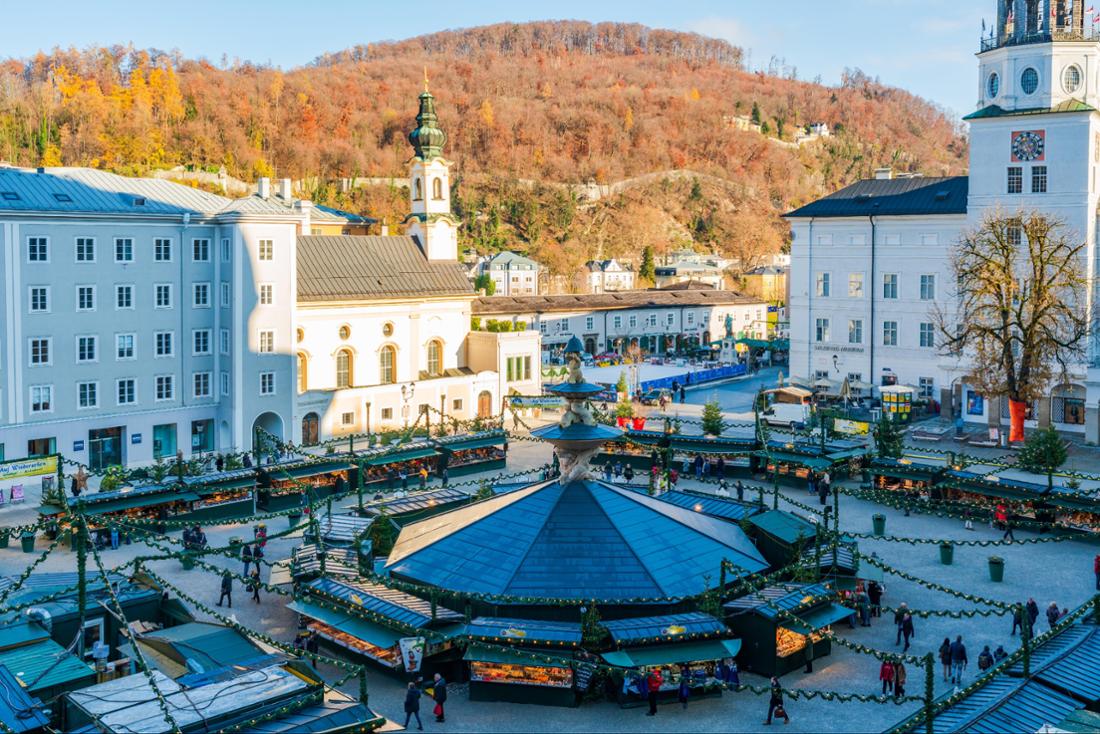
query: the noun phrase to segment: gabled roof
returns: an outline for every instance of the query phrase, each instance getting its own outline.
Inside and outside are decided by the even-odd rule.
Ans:
[[[989,105],[963,117],[964,120],[970,120],[1008,116],[1034,115],[1041,114],[1056,114],[1072,112],[1088,112],[1095,111],[1095,108],[1082,101],[1070,98],[1051,107],[1042,107],[1013,110],[1006,110],[998,105]]]
[[[954,215],[965,214],[967,210],[968,176],[943,177],[911,177],[887,179],[868,179],[859,181],[836,192],[785,214],[789,218],[808,218],[931,215]]]
[[[534,270],[539,268],[538,263],[531,259],[517,253],[509,251],[503,251],[494,255],[486,261],[486,267],[493,269],[505,269],[509,268]]]
[[[377,584],[327,578],[319,578],[308,584],[305,588],[306,593],[315,592],[341,600],[351,606],[355,606],[403,624],[418,628],[424,627],[436,622],[460,621],[463,615],[436,604],[436,617],[432,619],[431,603],[413,595]]]
[[[342,236],[301,236],[297,238],[297,297],[299,302],[349,301],[385,298],[428,296],[473,296],[473,289],[462,266],[456,261],[429,261],[413,238],[405,236]]]

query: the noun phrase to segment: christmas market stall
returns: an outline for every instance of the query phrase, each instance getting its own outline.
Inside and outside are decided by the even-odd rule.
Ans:
[[[680,470],[685,460],[692,462],[697,454],[707,462],[707,475],[715,478],[719,474],[728,477],[740,476],[747,477],[751,476],[752,457],[756,448],[756,440],[751,433],[742,436],[726,434],[720,437],[655,430],[629,430],[617,439],[606,442],[592,462],[598,467],[603,467],[609,461],[631,466],[637,471],[649,471],[655,462],[663,462],[666,451],[672,463],[672,467]]]
[[[394,446],[380,446],[355,453],[355,461],[360,467],[364,487],[374,490],[394,491],[418,486],[420,469],[425,469],[429,476],[436,476],[441,454],[434,440],[428,439],[419,439]],[[407,478],[404,482],[401,478],[402,474]]]
[[[832,624],[852,616],[852,610],[835,603],[833,592],[824,584],[786,583],[768,587],[728,602],[723,606],[726,622],[743,643],[738,659],[742,668],[764,676],[783,675],[830,654],[832,641],[826,635]]]
[[[623,669],[623,682],[617,693],[621,707],[640,705],[646,701],[645,679],[652,670],[661,670],[663,682],[658,698],[661,703],[676,700],[681,679],[687,677],[693,699],[721,695],[721,683],[716,674],[718,662],[737,657],[741,646],[740,640],[728,639],[732,633],[726,625],[712,616],[701,612],[684,613],[603,621],[603,625],[610,634],[616,650],[601,654],[607,663]]]
[[[788,486],[804,488],[811,475],[817,476],[827,471],[833,481],[859,476],[863,464],[871,454],[871,448],[862,441],[846,439],[833,439],[825,442],[824,447],[820,442],[808,441],[789,442],[769,440],[767,453],[761,455],[769,476],[776,472],[778,481]]]
[[[187,517],[182,519],[192,520],[197,523],[214,523],[232,519],[241,519],[256,513],[255,495],[256,479],[256,470],[243,468],[198,476],[184,476],[181,482],[185,488],[197,495],[197,499],[192,500]]]
[[[79,508],[86,518],[93,533],[99,530],[105,534],[107,523],[124,523],[135,520],[188,521],[193,503],[200,499],[200,494],[176,484],[150,484],[139,486],[127,486],[109,491],[84,493],[77,497],[66,498],[71,513]],[[38,509],[41,514],[52,517],[60,517],[65,512],[53,504],[44,504]]]
[[[25,690],[24,683],[0,663],[0,724],[4,726],[4,731],[16,734],[38,734],[45,731],[50,722],[47,709],[43,701],[33,696]]]
[[[315,459],[297,459],[264,465],[258,469],[258,508],[266,512],[276,512],[297,507],[304,507],[311,502],[335,494],[341,494],[354,487],[358,477],[358,468],[344,459]]]
[[[793,562],[800,554],[813,547],[817,531],[817,526],[796,514],[782,510],[770,510],[751,516],[747,519],[751,526],[750,533],[756,544],[757,548],[773,568],[781,568]]]
[[[870,462],[869,469],[873,485],[876,489],[900,492],[913,498],[919,497],[939,499],[935,486],[950,468],[949,459],[941,457],[907,454],[901,457],[876,457]]]
[[[668,490],[657,495],[661,500],[709,516],[736,523],[744,519],[766,511],[765,506],[754,501],[747,501],[717,496],[712,494],[687,490]]]
[[[466,650],[465,659],[469,667],[469,694],[471,700],[571,706],[576,705],[575,672],[571,659],[574,651],[580,647],[582,636],[581,624],[572,622],[494,617],[476,617],[466,627],[466,633],[473,641]]]
[[[381,517],[393,522],[399,527],[428,518],[470,503],[472,499],[468,489],[450,487],[423,491],[411,492],[403,496],[374,500],[364,507],[365,515],[376,520]]]
[[[986,506],[991,516],[998,504],[1004,503],[1011,518],[1031,521],[1035,520],[1061,524],[1070,529],[1080,529],[1096,533],[1100,526],[1100,502],[1094,502],[1090,493],[1100,489],[1100,482],[1055,475],[1049,479],[1053,484],[1053,490],[1049,491],[1047,475],[1033,473],[1001,464],[985,463],[949,469],[935,488],[943,499]]]
[[[1043,505],[1047,508],[1046,515],[1053,518],[1054,522],[1061,527],[1070,530],[1096,534],[1100,533],[1100,483],[1095,480],[1067,480],[1063,477],[1056,477],[1054,485],[1043,497]]]
[[[79,650],[73,653],[51,638],[50,634],[41,622],[18,620],[5,623],[0,627],[0,670],[17,678],[19,688],[49,705],[59,696],[66,692],[94,684],[96,680],[96,670],[91,666],[92,656],[89,648],[86,658],[82,658]]]
[[[507,434],[502,430],[495,430],[462,435],[437,438],[434,442],[439,450],[438,470],[445,468],[450,478],[468,474],[505,468],[507,455]]]

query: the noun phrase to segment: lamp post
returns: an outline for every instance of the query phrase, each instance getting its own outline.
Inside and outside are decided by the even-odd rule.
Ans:
[[[409,422],[409,403],[415,395],[415,381],[406,385],[401,385],[401,394],[403,402],[402,412],[406,429],[408,428]]]

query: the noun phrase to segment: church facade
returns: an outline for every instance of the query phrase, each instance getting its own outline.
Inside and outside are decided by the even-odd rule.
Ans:
[[[950,178],[895,177],[887,170],[787,214],[792,231],[791,298],[791,373],[798,378],[840,381],[847,377],[880,385],[906,383],[940,404],[944,415],[995,427],[1008,422],[1007,401],[987,400],[967,383],[967,363],[939,352],[932,311],[953,312],[956,297],[950,261],[954,244],[992,212],[1012,213],[1034,210],[1064,221],[1066,232],[1084,242],[1089,287],[1079,294],[1082,306],[1096,320],[1096,229],[1100,159],[1100,35],[1082,0],[997,0],[997,20],[991,32],[980,39],[975,111],[965,117],[970,129],[969,175]],[[1094,366],[1100,353],[1095,332],[1089,338],[1086,359],[1070,368],[1067,382],[1050,386],[1048,395],[1028,408],[1028,424],[1080,433],[1091,444],[1100,440],[1100,374]]]

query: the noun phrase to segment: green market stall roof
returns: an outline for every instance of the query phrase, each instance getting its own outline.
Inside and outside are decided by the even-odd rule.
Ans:
[[[564,485],[553,479],[481,501],[404,527],[388,559],[386,569],[392,576],[460,592],[530,598],[534,604],[547,599],[587,599],[621,601],[688,596],[703,592],[723,560],[728,558],[748,574],[766,569],[767,563],[737,525],[688,510],[635,491],[591,480],[572,481]]]
[[[1100,628],[1095,624],[1074,624],[1042,644],[1031,655],[1030,669],[1033,678],[1049,686],[1094,706],[1100,703]],[[1022,663],[1018,663],[1008,670],[1009,675],[1023,676]]]
[[[711,615],[701,612],[642,617],[613,620],[606,620],[602,623],[611,635],[613,642],[618,646],[627,646],[672,639],[679,640],[689,640],[702,637],[725,635],[730,632],[727,626]]]
[[[899,458],[887,457],[875,457],[870,464],[869,469],[872,474],[892,477],[898,479],[927,478],[931,480],[950,468],[946,458],[916,455],[905,455]]]
[[[84,493],[79,497],[72,497],[67,500],[70,508],[76,509],[79,505],[87,515],[96,515],[140,507],[148,507],[180,501],[193,501],[201,498],[196,493],[173,484],[154,484],[134,487],[125,487],[107,492]]]
[[[503,431],[484,431],[477,433],[436,438],[433,443],[440,449],[450,452],[504,445],[507,441],[507,434]]]
[[[1070,713],[1060,722],[1053,725],[1057,730],[1074,734],[1094,734],[1100,730],[1100,713],[1096,713],[1086,710],[1078,710]]]
[[[197,491],[212,490],[244,489],[254,487],[256,483],[256,470],[251,467],[193,476],[184,476],[182,482],[185,486],[193,488]]]
[[[754,613],[769,619],[778,620],[781,624],[780,611],[796,614],[802,609],[815,607],[831,600],[833,594],[828,587],[822,584],[785,583],[767,587],[725,603],[722,608],[731,616],[746,613]]]
[[[49,724],[49,718],[43,710],[43,703],[26,692],[17,678],[4,666],[0,664],[0,721],[5,726],[5,730],[21,734],[25,732],[41,730]]]
[[[50,572],[33,574],[27,578],[19,589],[11,594],[7,601],[11,606],[22,607],[33,602],[47,611],[55,621],[60,617],[78,614],[78,596],[77,592],[78,576],[75,572],[69,573]],[[116,585],[115,592],[119,602],[126,604],[160,598],[160,593],[157,589],[146,586],[119,574],[110,573],[110,581]],[[110,603],[110,598],[101,576],[96,573],[94,580],[90,574],[86,585],[87,593],[85,609],[101,611],[101,603]],[[0,593],[13,585],[17,577],[4,575],[0,580]],[[45,602],[39,600],[62,591],[69,592]],[[0,619],[17,617],[16,613],[5,614],[0,609]]]
[[[741,650],[741,640],[699,640],[697,641],[632,648],[602,654],[603,659],[609,664],[617,667],[634,668],[649,666],[658,666],[716,660],[735,657]]]
[[[755,449],[756,441],[752,435],[715,437],[698,434],[667,433],[658,430],[628,430],[615,441],[622,443],[631,443],[658,448],[667,440],[668,446],[674,450],[712,454],[744,454]]]
[[[808,521],[790,512],[779,510],[769,510],[760,514],[748,517],[748,521],[756,528],[788,545],[793,545],[801,538],[803,542],[812,541],[816,534],[816,526]]]
[[[0,664],[13,674],[24,688],[32,695],[41,692],[47,693],[56,688],[78,688],[95,682],[95,671],[78,657],[50,638],[48,633],[37,624],[23,623],[31,630],[7,628],[0,632],[0,645],[5,646],[0,652]],[[23,641],[14,646],[7,638],[8,631]],[[27,639],[35,631],[38,636]]]
[[[553,645],[579,647],[582,640],[581,624],[567,622],[494,617],[479,617],[472,620],[466,627],[466,633],[472,637],[490,640],[507,640],[514,643],[539,646],[549,646]]]
[[[353,615],[349,613],[303,600],[286,603],[286,608],[306,617],[316,620],[374,646],[385,649],[394,647],[404,634],[383,625]]]
[[[317,595],[341,602],[350,608],[357,608],[382,616],[399,624],[422,629],[432,624],[462,621],[463,615],[437,604],[435,620],[432,616],[431,602],[401,591],[368,582],[319,578],[306,585],[303,590],[306,594]]]
[[[137,638],[145,656],[151,657],[159,669],[174,678],[187,673],[190,660],[196,663],[207,672],[220,668],[236,665],[241,666],[263,662],[265,666],[282,660],[275,659],[245,636],[230,627],[204,622],[191,622],[144,633]],[[122,646],[130,650],[131,645]]]
[[[290,479],[298,479],[353,469],[354,465],[345,460],[305,460],[298,459],[278,463],[266,464],[259,468],[260,472],[267,475],[271,479],[277,481],[284,481]]]
[[[400,516],[427,510],[439,509],[451,505],[460,505],[469,503],[472,497],[466,490],[452,487],[423,491],[409,492],[406,496],[393,499],[387,499],[371,502],[366,508],[366,512],[373,517],[380,515],[383,511],[390,516]]]
[[[939,712],[933,719],[933,731],[937,734],[952,732],[964,732],[978,734],[999,734],[1003,732],[1039,732],[1044,725],[1063,720],[1069,713],[1085,707],[1081,703],[1038,682],[1024,680],[1004,675],[995,675],[975,691]],[[926,730],[923,724],[905,729],[915,734],[921,734]]]
[[[375,713],[365,705],[340,692],[326,687],[324,701],[319,705],[306,707],[272,720],[259,722],[246,728],[249,733],[260,734],[332,734],[336,732],[371,731],[382,727],[386,722],[385,718]]]

